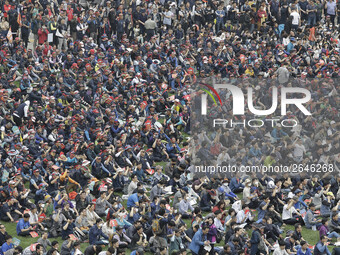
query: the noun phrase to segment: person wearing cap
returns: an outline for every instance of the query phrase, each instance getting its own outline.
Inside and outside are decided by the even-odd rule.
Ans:
[[[40,174],[40,171],[37,169],[33,171],[33,174],[30,180],[30,190],[35,193],[36,193],[37,190],[39,190],[39,185],[43,183],[44,184],[47,186],[48,186],[48,182],[47,184],[44,179]]]
[[[298,189],[296,189],[294,193],[298,198],[298,202],[295,203],[294,206],[296,209],[300,210],[304,209],[303,208],[307,210],[308,206],[304,201],[305,197],[306,193],[307,195],[308,190],[304,190],[304,193],[302,190]]]
[[[99,156],[97,156],[94,161],[93,161],[91,165],[92,165],[92,172],[91,170],[92,175],[99,179],[103,178],[104,177],[111,177],[112,175],[112,173],[106,168],[102,162],[102,158]]]

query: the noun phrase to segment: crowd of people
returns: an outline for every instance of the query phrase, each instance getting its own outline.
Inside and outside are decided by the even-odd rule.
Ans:
[[[340,254],[336,246],[340,233],[339,87],[338,83],[340,46],[337,3],[333,0],[220,1],[216,0],[189,1],[141,1],[29,0],[19,1],[1,0],[0,45],[0,118],[1,145],[0,162],[0,255],[35,254],[64,255],[95,254],[106,255],[154,253],[160,255],[271,254],[330,254],[330,244],[334,254]],[[278,126],[219,128],[200,133],[201,127],[210,124],[208,119],[197,117],[198,96],[201,92],[194,89],[197,83],[212,76],[223,82],[231,82],[242,88],[252,86],[256,92],[256,103],[264,107],[271,104],[271,86],[296,86],[309,89],[313,93],[307,109],[314,114],[305,119],[297,108],[289,108],[288,118],[296,120],[299,126],[294,129]],[[212,159],[219,164],[246,165],[274,165],[288,163],[327,164],[328,173],[318,176],[302,172],[292,176],[287,173],[266,175],[255,174],[211,175],[196,175],[194,165],[206,163]],[[231,117],[231,95],[219,90],[223,106],[208,108],[211,115]],[[40,237],[25,247],[20,246],[34,237]],[[14,225],[16,233],[7,233]],[[80,247],[87,242],[86,249]]]

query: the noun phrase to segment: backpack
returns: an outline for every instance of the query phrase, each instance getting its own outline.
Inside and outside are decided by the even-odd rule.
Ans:
[[[155,218],[152,222],[152,227],[151,225],[153,233],[157,235],[162,233],[162,230],[160,226],[160,220],[159,218]]]

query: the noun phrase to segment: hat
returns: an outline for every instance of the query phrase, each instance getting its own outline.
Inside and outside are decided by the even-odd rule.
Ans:
[[[45,202],[46,202],[52,197],[50,195],[46,195],[44,198]]]
[[[18,154],[18,151],[17,151],[13,149],[9,151],[8,154],[10,156],[14,156]]]

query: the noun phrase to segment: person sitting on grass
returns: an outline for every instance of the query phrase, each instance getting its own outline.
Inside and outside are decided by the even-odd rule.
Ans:
[[[20,246],[17,246],[5,252],[4,255],[18,255],[22,254],[23,250],[24,249]]]
[[[102,228],[103,223],[101,219],[97,219],[96,222],[96,224],[90,228],[89,233],[89,243],[92,245],[103,245],[108,244],[108,239],[110,238],[103,233],[101,228]],[[103,236],[104,240],[99,239]]]
[[[315,211],[315,205],[316,204],[312,203],[308,205],[308,210],[304,219],[306,227],[306,228],[310,229],[314,226],[317,228],[321,227],[322,223],[321,224],[321,219],[318,219],[315,217],[313,212]]]
[[[28,213],[25,213],[23,217],[24,218],[19,219],[19,222],[18,222],[16,227],[16,231],[19,236],[26,236],[30,235],[30,232],[33,231],[33,227],[31,226],[29,222],[30,216]]]
[[[1,250],[0,251],[1,255],[4,255],[5,252],[9,250],[14,248],[14,245],[12,243],[12,236],[8,235],[7,237],[6,235],[5,242],[1,247]]]
[[[328,240],[327,236],[323,235],[325,236],[321,236],[320,241],[315,245],[314,250],[314,255],[326,254],[329,255],[331,254],[327,246],[327,242]]]
[[[0,224],[0,247],[4,242],[5,244],[5,239],[8,234],[6,230],[6,227],[2,224]]]
[[[43,255],[43,246],[41,244],[37,244],[35,243],[33,244],[32,244],[24,249],[22,254],[25,255]],[[60,253],[62,254],[60,255],[66,255],[64,254]]]
[[[283,240],[279,240],[278,245],[279,243],[279,247],[278,247],[274,250],[273,255],[288,255],[288,254],[285,248],[285,242]]]
[[[51,248],[52,245],[49,239],[48,238],[48,232],[43,232],[41,236],[38,240],[37,242],[41,244],[42,246],[43,244],[43,249],[45,254],[47,251],[48,246],[50,246]]]
[[[85,249],[84,254],[85,255],[98,255],[102,250],[102,246],[100,245],[92,245],[90,246],[89,246]]]
[[[331,239],[334,238],[339,238],[340,236],[340,234],[339,234],[336,232],[335,231],[331,232],[328,227],[329,221],[328,223],[328,218],[323,218],[322,220],[322,224],[319,230],[319,234],[320,238],[325,235],[326,236]]]
[[[301,241],[300,245],[302,246],[298,249],[297,254],[298,255],[312,255],[311,249],[309,248],[308,247],[308,243],[305,241]]]

